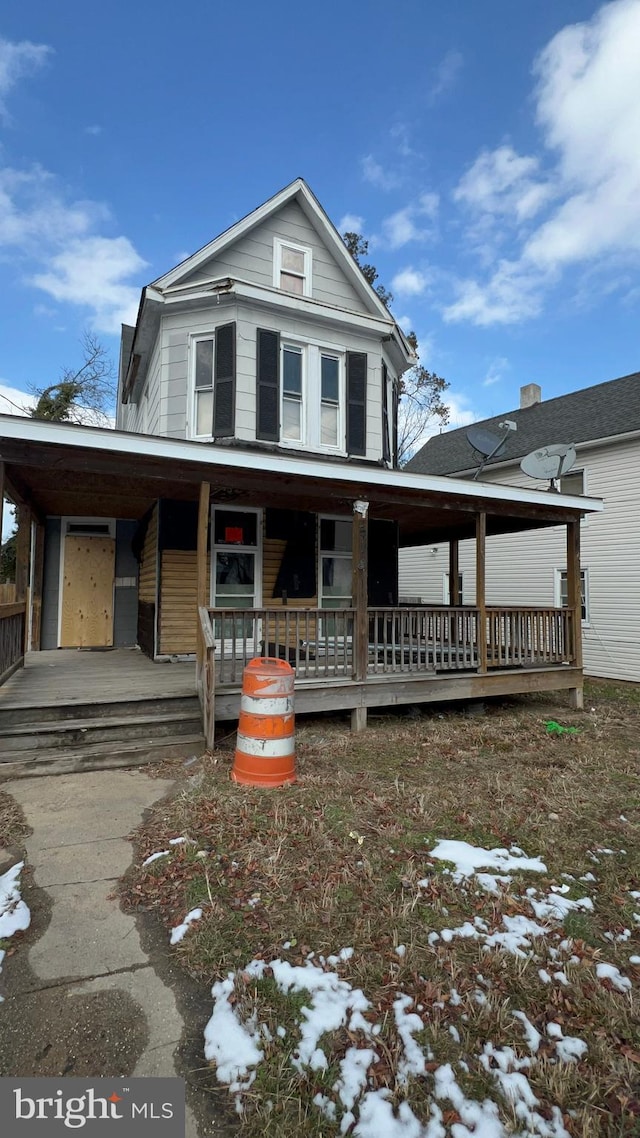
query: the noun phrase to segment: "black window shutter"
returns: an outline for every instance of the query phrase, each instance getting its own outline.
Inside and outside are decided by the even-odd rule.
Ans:
[[[347,352],[347,452],[351,455],[366,455],[366,397],[367,375],[367,357],[366,353]]]
[[[389,418],[388,395],[388,371],[385,363],[383,361],[382,366],[382,432],[383,436],[382,441],[382,457],[385,462],[390,462],[391,455],[390,446]]]
[[[257,421],[256,438],[261,440],[279,442],[279,334],[273,331],[257,329]]]
[[[235,322],[216,328],[215,340],[213,438],[233,436],[235,432],[236,372],[236,327]]]

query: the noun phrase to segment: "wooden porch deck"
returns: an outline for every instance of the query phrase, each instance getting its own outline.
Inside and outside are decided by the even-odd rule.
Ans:
[[[98,704],[127,703],[135,701],[195,696],[195,664],[188,662],[153,662],[137,649],[118,649],[99,651],[59,649],[26,654],[24,668],[18,668],[0,688],[0,720],[3,711],[20,708],[33,710],[47,707]]]

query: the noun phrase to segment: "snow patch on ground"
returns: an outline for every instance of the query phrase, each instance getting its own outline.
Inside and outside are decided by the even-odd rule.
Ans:
[[[429,856],[436,859],[452,862],[456,868],[451,871],[455,882],[460,882],[467,878],[474,876],[484,890],[498,894],[500,885],[511,881],[511,875],[504,872],[508,870],[547,873],[547,868],[540,858],[528,858],[519,847],[488,849],[474,846],[464,841],[447,839],[441,841],[429,852]],[[499,874],[481,873],[477,871],[496,868]]]
[[[601,962],[596,965],[596,974],[599,979],[608,979],[614,987],[621,992],[625,992],[631,989],[632,985],[628,977],[623,976],[617,967],[605,962]]]
[[[190,911],[185,917],[183,922],[171,930],[170,943],[172,946],[180,942],[184,937],[191,923],[201,919],[203,912],[202,908],[197,907]]]
[[[148,856],[142,863],[142,867],[146,867],[154,862],[159,859],[170,855],[171,850],[165,850],[156,852]]]
[[[6,872],[0,876],[0,939],[10,939],[16,932],[26,930],[30,924],[31,917],[29,908],[21,897],[19,881],[21,872],[24,867],[24,862],[19,862]],[[0,973],[2,969],[2,964],[5,954],[5,950],[0,950]],[[4,998],[0,996],[0,1003]]]

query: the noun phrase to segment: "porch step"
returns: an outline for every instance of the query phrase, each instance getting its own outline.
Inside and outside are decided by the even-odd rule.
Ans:
[[[67,748],[105,742],[114,742],[118,744],[139,739],[152,742],[165,736],[196,735],[201,731],[201,717],[197,707],[184,711],[167,710],[150,715],[103,716],[85,719],[76,718],[15,725],[3,725],[3,732],[0,738],[0,762],[5,753],[21,750],[50,749]]]
[[[12,703],[6,707],[0,699],[0,735],[14,726],[30,726],[34,721],[38,724],[103,719],[123,719],[132,716],[149,716],[155,719],[160,711],[174,713],[178,716],[190,712],[195,716],[199,716],[199,702],[195,695],[186,695],[150,697],[146,696],[121,700],[106,695],[104,700],[93,700],[89,702],[76,702],[65,700],[63,695],[57,702],[45,703]]]
[[[0,782],[12,779],[40,775],[67,774],[83,771],[135,766],[149,763],[201,754],[204,749],[204,740],[201,734],[184,734],[164,737],[160,741],[139,739],[127,742],[105,742],[84,746],[46,749],[42,748],[7,751],[0,756]]]

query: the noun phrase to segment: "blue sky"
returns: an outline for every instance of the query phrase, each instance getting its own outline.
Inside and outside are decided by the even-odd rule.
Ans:
[[[141,288],[297,176],[304,176],[334,221],[359,228],[371,241],[370,257],[395,295],[394,313],[418,333],[424,364],[449,380],[454,425],[516,407],[520,384],[539,381],[547,398],[640,369],[640,0],[619,0],[603,5],[581,0],[411,2],[368,0],[223,4],[204,0],[95,4],[73,0],[3,0],[0,23],[0,389],[16,401],[31,382],[44,385],[77,360],[82,329],[93,328],[116,356],[119,321],[133,317]]]

